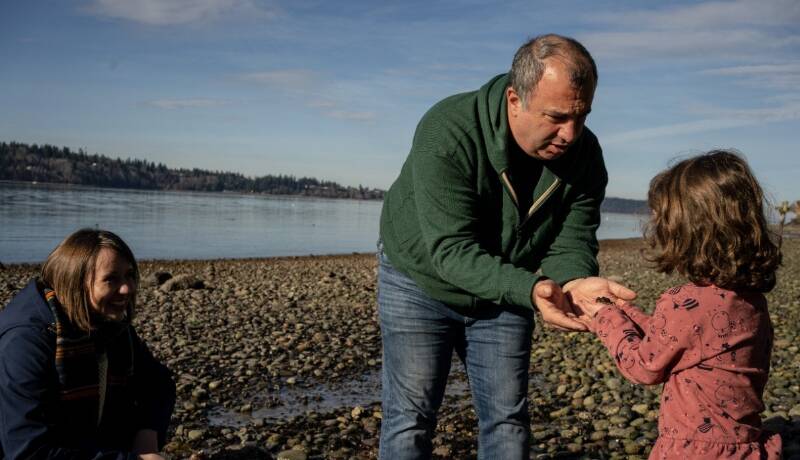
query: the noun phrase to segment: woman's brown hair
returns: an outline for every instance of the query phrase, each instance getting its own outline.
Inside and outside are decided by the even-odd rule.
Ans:
[[[50,254],[42,267],[41,278],[44,284],[54,290],[58,299],[71,323],[78,328],[87,332],[92,330],[88,286],[93,280],[96,261],[98,254],[102,248],[110,248],[129,262],[134,273],[134,280],[138,286],[139,272],[137,263],[130,249],[119,236],[109,231],[86,228],[76,231],[63,240]],[[128,318],[132,319],[135,305],[135,296],[133,296],[127,310]]]
[[[726,289],[768,292],[775,286],[777,269],[781,262],[781,254],[766,223],[763,192],[747,164],[736,151],[715,150],[681,161],[652,179],[648,195],[648,203],[653,215],[645,230],[645,240],[656,252],[650,259],[659,271],[666,273],[678,272],[697,284],[713,284]]]

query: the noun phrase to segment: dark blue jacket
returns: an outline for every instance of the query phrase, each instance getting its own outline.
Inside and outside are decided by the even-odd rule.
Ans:
[[[31,281],[0,313],[0,459],[85,459],[106,460],[138,459],[136,455],[129,452],[135,432],[141,429],[153,429],[159,434],[159,443],[163,445],[175,400],[175,386],[168,370],[156,360],[136,334],[132,332],[133,342],[134,374],[129,385],[129,391],[105,401],[103,418],[100,426],[80,421],[97,419],[86,414],[65,413],[58,397],[58,377],[55,364],[56,336],[53,328],[54,318],[35,281]]]

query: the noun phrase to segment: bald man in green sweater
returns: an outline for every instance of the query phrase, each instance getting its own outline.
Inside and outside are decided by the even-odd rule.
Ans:
[[[592,57],[580,43],[567,37],[546,34],[530,41],[517,50],[510,73],[495,77],[477,91],[454,95],[439,102],[423,116],[416,130],[411,151],[398,177],[385,196],[380,227],[378,300],[384,350],[382,377],[383,418],[380,455],[384,460],[430,458],[437,412],[442,400],[454,350],[465,364],[479,422],[478,456],[482,459],[513,459],[529,457],[528,371],[535,309],[546,323],[562,330],[586,330],[579,305],[600,296],[630,300],[636,294],[620,285],[598,277],[596,233],[608,177],[597,138],[583,125],[590,112],[598,75]]]

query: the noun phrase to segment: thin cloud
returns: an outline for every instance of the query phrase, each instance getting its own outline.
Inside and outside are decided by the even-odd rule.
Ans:
[[[307,103],[306,105],[311,108],[327,109],[331,109],[336,107],[337,105],[334,101],[325,99],[319,99],[317,100],[313,100]]]
[[[596,14],[592,15],[592,21],[611,25],[642,29],[695,29],[706,30],[713,28],[748,25],[771,26],[794,25],[800,22],[800,3],[795,0],[738,0],[709,2],[654,10],[644,10]]]
[[[351,86],[354,82],[340,81],[333,81],[329,79],[324,79],[310,70],[304,69],[281,69],[243,74],[236,76],[240,80],[266,86],[304,98],[306,107],[316,110],[325,117],[342,120],[361,121],[368,121],[376,119],[376,113],[368,110],[357,110],[341,109],[344,105],[339,100],[350,100],[349,94],[346,88]],[[353,105],[351,101],[347,106]]]
[[[709,115],[707,118],[690,122],[639,129],[603,136],[603,143],[608,145],[642,141],[664,137],[669,137],[762,124],[767,123],[788,121],[800,119],[800,103],[792,103],[784,106],[771,108],[731,109],[708,108],[704,109],[694,109],[693,113]]]
[[[724,68],[708,69],[701,72],[701,74],[727,76],[746,76],[755,75],[778,74],[793,74],[800,73],[800,63],[792,63],[788,64],[756,65],[728,67]]]
[[[242,74],[238,76],[239,79],[248,82],[265,85],[281,89],[296,90],[306,90],[312,88],[317,79],[314,73],[308,70],[302,69],[283,69],[281,70],[275,70]]]
[[[790,49],[800,43],[800,37],[796,27],[785,27],[800,24],[800,3],[795,0],[739,0],[730,2],[712,2],[647,10],[617,11],[584,17],[585,22],[600,28],[596,31],[579,36],[597,56],[632,58],[669,56],[695,58],[728,56],[739,58],[761,56],[768,50]]]
[[[337,110],[332,111],[327,111],[322,113],[330,118],[339,119],[359,121],[368,121],[376,119],[376,115],[374,112],[364,111],[355,111]]]
[[[762,55],[767,50],[778,50],[800,44],[800,35],[781,36],[761,30],[747,29],[736,29],[727,31],[713,30],[657,30],[589,33],[581,35],[581,39],[595,55],[609,57],[637,58],[642,57],[658,58],[663,56],[703,58],[724,56],[741,58],[745,55],[754,57]]]
[[[728,77],[736,79],[745,84],[762,88],[766,87],[795,90],[800,87],[800,63],[788,63],[786,64],[769,64],[757,65],[737,66],[703,70],[700,74],[718,77]]]
[[[89,13],[104,17],[127,20],[149,25],[160,26],[214,21],[225,15],[237,14],[249,17],[257,16],[262,17],[272,17],[271,13],[259,7],[251,0],[92,0],[85,10]]]
[[[152,100],[145,102],[149,106],[168,110],[198,108],[212,108],[227,105],[227,101],[203,98],[189,98],[185,99],[165,98]]]

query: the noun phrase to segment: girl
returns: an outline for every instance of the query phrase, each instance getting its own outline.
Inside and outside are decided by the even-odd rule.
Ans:
[[[764,294],[772,289],[776,282],[775,272],[781,260],[779,248],[771,241],[763,211],[763,192],[745,161],[730,151],[713,151],[681,162],[658,175],[651,182],[647,200],[653,215],[645,233],[645,239],[656,252],[652,260],[660,272],[669,273],[675,271],[689,279],[687,284],[669,289],[659,298],[652,316],[627,303],[598,298],[596,303],[581,306],[592,320],[590,326],[610,352],[619,369],[628,380],[642,384],[665,383],[661,398],[658,437],[649,459],[733,459],[780,458],[782,449],[780,436],[762,431],[759,413],[764,409],[762,396],[768,375],[773,334]]]

